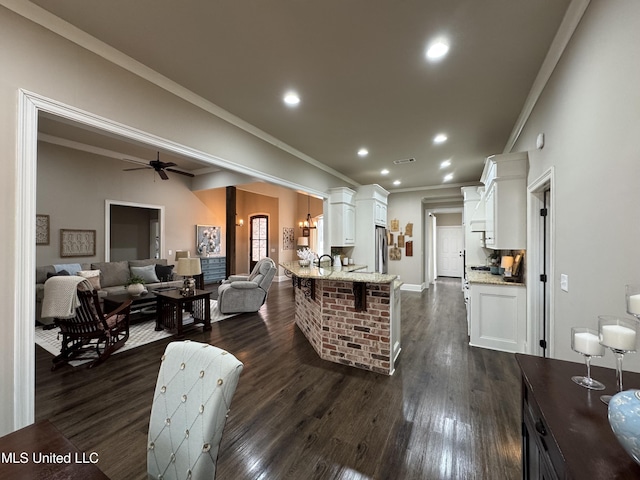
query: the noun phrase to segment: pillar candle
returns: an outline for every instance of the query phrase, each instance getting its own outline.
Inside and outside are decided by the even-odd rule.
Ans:
[[[574,335],[574,350],[585,355],[596,356],[600,356],[604,355],[604,347],[599,342],[599,336],[588,332],[576,332]]]
[[[640,294],[636,294],[634,295],[630,295],[628,301],[628,313],[633,314],[640,314]]]
[[[635,351],[636,339],[636,331],[630,328],[619,325],[604,325],[602,328],[602,344],[608,347],[624,351]]]

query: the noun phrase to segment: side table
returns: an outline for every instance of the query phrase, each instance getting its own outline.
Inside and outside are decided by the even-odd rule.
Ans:
[[[190,311],[194,319],[194,323],[201,323],[204,325],[203,330],[211,330],[210,303],[211,292],[209,291],[196,289],[194,295],[184,296],[178,290],[174,290],[162,292],[156,292],[157,306],[156,332],[165,328],[177,331],[177,338],[183,338],[183,310]]]

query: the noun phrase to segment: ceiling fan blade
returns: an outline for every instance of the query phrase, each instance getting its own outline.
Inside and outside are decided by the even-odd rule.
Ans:
[[[123,171],[132,171],[145,169],[149,169],[152,167],[148,167],[149,166],[145,167],[139,167],[135,168],[123,169]]]
[[[156,170],[160,177],[164,180],[168,180],[169,178],[167,174],[166,174],[164,170],[160,169],[158,170]]]
[[[164,169],[169,172],[175,173],[190,177],[194,177],[194,174],[173,169],[169,168]]]

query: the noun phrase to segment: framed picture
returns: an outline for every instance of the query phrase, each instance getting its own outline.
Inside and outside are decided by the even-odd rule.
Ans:
[[[203,256],[219,254],[221,253],[221,227],[217,226],[203,225],[196,225],[196,250],[198,254]]]
[[[60,231],[60,257],[75,257],[96,256],[96,230],[62,229]]]
[[[294,250],[295,247],[294,228],[290,227],[283,227],[283,250]]]
[[[36,217],[36,245],[50,245],[50,219],[49,215],[37,214]]]

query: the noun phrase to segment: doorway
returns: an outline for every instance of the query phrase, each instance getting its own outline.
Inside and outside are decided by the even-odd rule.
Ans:
[[[105,261],[115,261],[154,258],[161,258],[164,241],[164,206],[153,205],[129,202],[105,200]]]
[[[461,278],[463,274],[462,259],[463,241],[462,226],[436,226],[437,233],[436,238],[437,268],[438,276]]]
[[[250,217],[250,270],[251,272],[259,260],[268,257],[269,249],[269,244],[268,240],[269,236],[269,224],[267,215],[255,215]]]
[[[529,235],[528,239],[527,286],[529,294],[528,304],[527,327],[529,342],[527,353],[545,357],[554,357],[554,284],[554,254],[555,250],[554,205],[554,169],[552,167],[528,186],[528,227]]]

